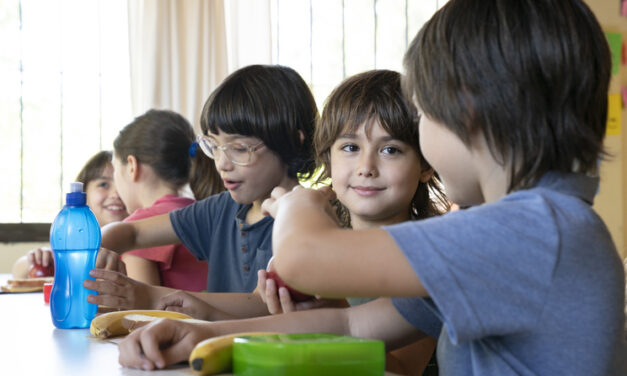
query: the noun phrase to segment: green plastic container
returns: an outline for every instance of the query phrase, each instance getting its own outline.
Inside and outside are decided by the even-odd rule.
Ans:
[[[233,344],[233,370],[235,375],[246,376],[278,375],[291,376],[323,375],[327,376],[342,375],[374,375],[379,376],[384,375],[385,367],[385,349],[382,341],[363,339],[332,334],[312,333],[314,334],[284,334],[243,337],[236,337]]]

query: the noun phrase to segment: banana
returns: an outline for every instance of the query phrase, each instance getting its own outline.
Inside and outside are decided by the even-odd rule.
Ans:
[[[190,355],[189,360],[190,366],[195,373],[202,375],[210,375],[228,372],[232,367],[232,358],[233,342],[234,338],[243,336],[264,335],[268,335],[279,334],[274,332],[245,332],[220,336],[207,339],[200,342],[195,346]]]
[[[190,319],[193,318],[183,313],[157,310],[127,310],[125,311],[118,311],[105,313],[95,317],[92,321],[90,327],[90,333],[94,336],[100,338],[107,338],[121,335],[125,335],[129,333],[128,329],[124,327],[122,323],[125,316],[133,314],[136,314],[161,318],[173,318]]]

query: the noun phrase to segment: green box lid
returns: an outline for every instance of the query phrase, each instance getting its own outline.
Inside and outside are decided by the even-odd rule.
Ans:
[[[338,375],[384,375],[385,367],[385,349],[382,341],[357,338],[332,334],[316,333],[308,334],[283,334],[256,336],[238,337],[234,339],[233,348],[233,370],[235,375],[245,376],[280,375],[287,376],[296,375],[300,376],[315,375],[333,376]]]

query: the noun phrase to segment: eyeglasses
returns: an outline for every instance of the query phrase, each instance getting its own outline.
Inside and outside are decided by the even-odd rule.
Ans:
[[[229,143],[222,145],[217,145],[215,141],[204,135],[197,135],[197,141],[200,147],[207,156],[217,161],[219,160],[221,151],[227,157],[229,161],[236,165],[242,166],[246,166],[250,164],[254,161],[254,153],[263,147],[263,142],[253,146],[237,143]]]

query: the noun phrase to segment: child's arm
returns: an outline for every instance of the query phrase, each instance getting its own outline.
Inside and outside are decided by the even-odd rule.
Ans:
[[[157,262],[140,257],[125,252],[121,257],[126,266],[126,274],[131,278],[148,284],[157,286],[161,285],[161,279]]]
[[[29,269],[31,264],[28,259],[26,255],[24,255],[17,259],[14,264],[12,268],[12,274],[13,278],[18,279],[23,279],[28,277]]]
[[[324,309],[303,311],[243,320],[201,323],[189,323],[173,320],[160,320],[133,331],[119,345],[120,356],[119,361],[123,366],[147,369],[161,368],[187,360],[194,346],[203,339],[221,335],[253,331],[266,331],[286,333],[302,333],[321,332],[332,333],[383,340],[389,349],[397,348],[422,338],[426,335],[415,328],[398,313],[389,299],[383,298],[360,306],[343,309]]]
[[[117,222],[106,225],[102,229],[102,234],[101,247],[110,249],[120,253],[128,250],[153,247],[162,245],[175,244],[179,244],[180,242],[171,224],[168,213],[160,215],[135,221],[127,222]]]
[[[160,298],[156,309],[175,311],[185,313],[195,318],[209,321],[230,320],[262,316],[268,315],[269,313],[265,304],[257,293],[199,293],[179,290],[171,293]]]
[[[174,310],[188,314],[198,319],[211,320],[222,320],[260,316],[268,314],[266,306],[256,293],[206,293],[188,292],[160,286],[151,285],[132,279],[121,273],[98,269],[94,269],[89,273],[97,281],[85,280],[83,286],[90,290],[97,291],[99,295],[88,295],[87,299],[90,303],[123,309],[149,309]]]
[[[52,251],[49,247],[42,247],[28,251],[27,255],[18,258],[12,269],[13,278],[27,278],[31,265],[36,264],[46,266],[50,265],[54,263],[54,257]],[[105,250],[98,253],[95,267],[110,270],[118,271],[122,273],[126,273],[124,263],[120,261],[116,253],[115,257],[107,253],[109,250]]]
[[[300,291],[327,297],[366,296],[427,296],[427,292],[402,252],[388,233],[381,229],[357,230],[348,230],[339,228],[331,216],[332,210],[325,195],[314,190],[297,187],[287,194],[282,188],[274,188],[271,199],[264,201],[263,209],[275,217],[273,233],[273,248],[275,268],[283,280],[292,287]]]

